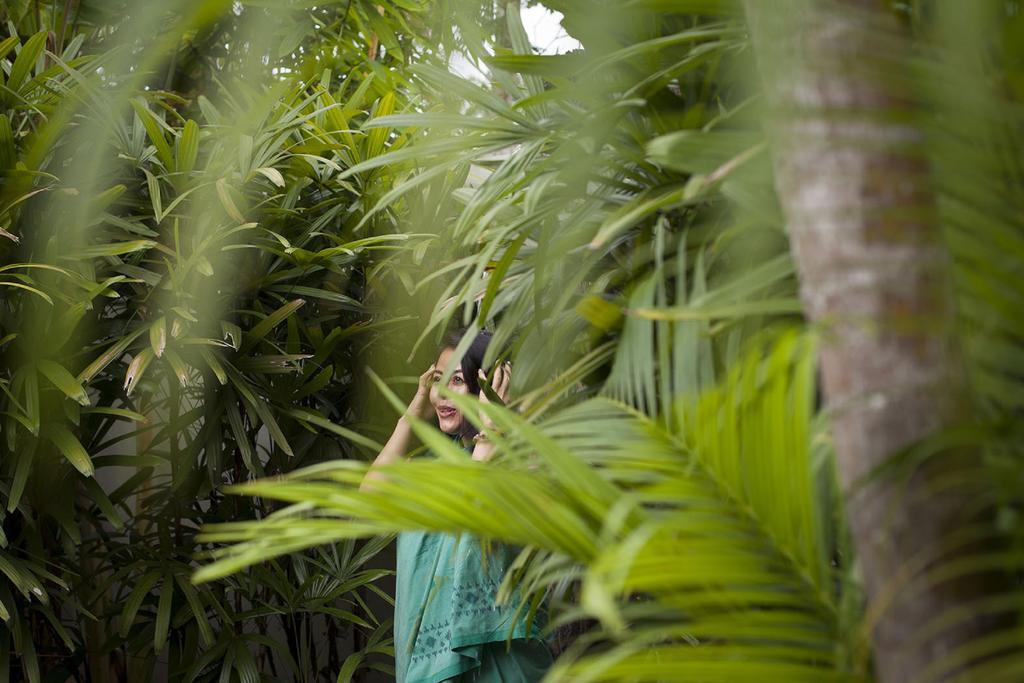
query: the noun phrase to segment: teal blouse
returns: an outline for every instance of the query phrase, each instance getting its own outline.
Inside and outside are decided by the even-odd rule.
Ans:
[[[398,683],[439,683],[443,681],[496,681],[516,683],[534,683],[542,678],[551,661],[551,656],[542,638],[537,619],[527,631],[525,612],[516,618],[518,606],[513,599],[502,605],[496,604],[495,597],[504,573],[514,556],[511,548],[497,544],[488,549],[485,560],[480,541],[474,537],[428,532],[403,532],[398,536],[394,633],[395,643],[396,677]]]

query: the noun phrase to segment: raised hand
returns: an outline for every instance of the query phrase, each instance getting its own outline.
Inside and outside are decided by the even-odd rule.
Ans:
[[[432,408],[430,401],[430,391],[433,384],[437,366],[433,364],[419,377],[417,391],[408,408],[406,413],[425,420],[430,415]]]
[[[499,364],[496,368],[492,379],[490,383],[490,387],[495,395],[499,398],[502,404],[507,404],[509,399],[509,389],[511,382],[511,364],[507,362]],[[483,388],[487,382],[487,377],[481,368],[478,375],[481,388],[479,395],[479,400],[484,404],[490,404],[491,400],[488,398],[487,393]],[[485,412],[481,410],[481,421],[485,429],[493,429],[494,425]]]

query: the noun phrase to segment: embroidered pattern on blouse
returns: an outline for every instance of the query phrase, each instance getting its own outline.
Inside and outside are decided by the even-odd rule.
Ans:
[[[499,584],[489,581],[461,583],[456,589],[453,598],[453,608],[450,619],[419,628],[412,652],[411,662],[415,663],[438,656],[451,650],[452,639],[451,620],[464,615],[475,616],[498,611],[502,608],[495,604],[494,600]]]

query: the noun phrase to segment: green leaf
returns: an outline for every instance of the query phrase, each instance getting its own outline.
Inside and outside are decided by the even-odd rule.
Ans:
[[[603,247],[610,241],[652,214],[658,211],[669,208],[684,201],[686,193],[684,188],[670,187],[646,192],[621,207],[607,217],[590,244],[591,248],[595,249]]]
[[[188,366],[176,351],[169,349],[165,349],[164,355],[166,361],[170,366],[181,386],[187,386],[190,382],[190,376],[188,370]]]
[[[29,431],[34,435],[38,435],[41,422],[41,418],[39,394],[38,379],[36,369],[28,365],[22,375],[23,388],[24,406],[29,427]]]
[[[220,323],[223,334],[223,338],[229,340],[233,348],[237,350],[240,349],[243,337],[243,334],[241,328],[233,323],[222,320]]]
[[[250,403],[255,412],[259,415],[260,419],[267,428],[272,439],[288,456],[293,456],[294,453],[272,412],[270,404],[258,397]]]
[[[22,666],[29,683],[41,683],[41,678],[39,664],[31,632],[29,630],[29,622],[26,618],[21,621],[20,637],[21,643],[21,658]]]
[[[199,596],[196,590],[186,577],[175,574],[174,579],[189,605],[199,630],[201,639],[205,647],[210,647],[214,642],[214,637],[213,630]]]
[[[370,449],[379,451],[383,446],[379,443],[354,431],[338,425],[320,414],[308,409],[296,407],[282,411],[286,414],[298,420],[314,425],[332,432],[355,443],[365,446]]]
[[[164,216],[162,208],[162,200],[160,187],[158,179],[146,169],[142,169],[146,177],[148,190],[155,220],[157,225],[162,222]]]
[[[478,315],[480,319],[487,320],[494,299],[503,283],[504,278],[529,234],[527,231],[523,231],[518,238],[509,245],[502,257],[490,275],[487,287]]]
[[[88,477],[93,476],[94,470],[89,454],[76,437],[62,425],[56,424],[49,424],[46,430],[45,437],[53,443],[61,452],[64,456],[79,472]]]
[[[46,594],[42,589],[42,587],[32,572],[27,569],[22,561],[6,553],[0,553],[0,573],[6,576],[11,583],[23,596],[27,600],[34,596],[44,602],[47,600]]]
[[[170,146],[166,139],[162,128],[148,108],[145,100],[138,98],[132,98],[130,103],[143,125],[149,138],[156,150],[157,157],[169,173],[175,171],[174,158]]]
[[[347,310],[356,311],[363,311],[364,307],[360,302],[347,295],[340,293],[319,288],[300,285],[288,284],[271,285],[266,288],[267,291],[278,292],[285,295],[290,294],[319,299],[332,302]]]
[[[14,33],[0,42],[0,59],[4,58],[20,43],[18,36]]]
[[[198,125],[193,119],[188,119],[183,127],[180,135],[177,141],[177,149],[175,171],[179,173],[188,174],[193,171],[198,155],[198,147],[200,130]]]
[[[337,679],[337,683],[350,683],[366,656],[361,652],[355,652],[346,658],[339,672]]]
[[[154,354],[158,359],[162,356],[166,347],[167,335],[166,321],[165,317],[161,316],[151,324],[149,328],[150,344]]]
[[[115,529],[121,529],[124,525],[124,520],[118,512],[103,489],[94,478],[85,479],[85,487],[90,497]]]
[[[228,379],[223,366],[213,351],[207,348],[201,347],[198,351],[210,369],[214,374],[219,382],[222,386],[228,384]]]
[[[7,503],[7,508],[8,512],[13,512],[19,503],[29,476],[35,456],[37,445],[36,439],[30,439],[26,447],[23,448],[18,452],[13,481]]]
[[[348,120],[344,114],[341,105],[337,103],[330,93],[323,90],[320,94],[320,100],[323,107],[328,129],[327,133],[339,135],[347,148],[354,151],[357,147],[355,140],[351,133]]]
[[[606,330],[616,329],[621,323],[623,315],[622,308],[600,296],[590,295],[581,299],[576,306],[576,311],[580,316],[599,329]]]
[[[372,129],[368,135],[366,141],[366,151],[364,155],[364,159],[369,159],[379,156],[384,150],[384,146],[389,132],[388,128],[378,127]],[[395,99],[393,92],[388,92],[378,102],[374,112],[376,116],[388,116],[394,111]]]
[[[44,48],[47,37],[47,31],[43,30],[30,37],[22,47],[13,64],[6,85],[6,89],[2,96],[5,102],[13,105],[16,101],[16,97],[9,92],[19,93],[26,78],[31,71]]]
[[[148,330],[148,326],[139,326],[130,333],[124,336],[112,345],[84,369],[78,376],[78,380],[83,383],[88,382],[106,367],[110,363],[122,356],[130,345],[140,336]]]
[[[742,8],[738,0],[626,0],[622,6],[638,12],[651,12],[661,14],[701,14],[714,15],[737,14],[742,13]]]
[[[131,410],[118,408],[109,408],[100,406],[83,409],[83,414],[93,414],[108,415],[127,420],[139,422],[146,420],[145,416],[137,412]]]
[[[53,302],[52,298],[40,290],[34,287],[16,282],[4,281],[0,281],[0,287],[11,287],[28,291],[38,296],[52,306]]]
[[[137,613],[148,593],[160,578],[160,573],[156,571],[150,571],[139,578],[125,602],[120,618],[120,623],[118,633],[122,638],[126,638],[129,634]]]
[[[244,463],[250,471],[256,471],[256,466],[252,446],[245,431],[237,397],[233,392],[226,392],[225,397],[226,410],[229,426]]]
[[[522,19],[519,5],[508,3],[506,7],[506,22],[512,48],[517,54],[526,55],[533,55],[533,47],[522,23]],[[523,78],[528,95],[538,95],[544,91],[545,86],[542,80],[534,76],[527,76]]]
[[[233,641],[232,650],[234,654],[234,666],[239,676],[240,683],[259,683],[260,677],[255,661],[245,642],[241,639]]]
[[[77,258],[86,259],[109,256],[115,256],[138,251],[146,250],[154,247],[157,243],[151,240],[132,240],[134,241],[114,242],[109,244],[93,245],[81,248],[76,253]]]
[[[90,398],[81,383],[68,371],[61,364],[48,360],[38,360],[37,366],[41,374],[47,378],[53,385],[59,389],[68,397],[84,406],[90,405]]]
[[[154,354],[151,348],[145,348],[140,350],[130,363],[125,375],[124,386],[127,395],[131,395],[154,357]]]
[[[18,159],[14,136],[10,121],[6,114],[0,113],[0,170],[13,169]]]
[[[153,644],[155,653],[162,652],[167,640],[171,617],[171,608],[173,603],[174,585],[173,576],[169,573],[164,573],[160,590],[156,618],[154,624],[154,637]]]
[[[276,186],[281,188],[285,187],[286,183],[284,178],[280,171],[271,167],[256,168],[254,172],[264,176]]]
[[[651,160],[669,169],[687,173],[710,174],[731,160],[756,147],[763,143],[763,136],[754,132],[740,131],[697,131],[683,130],[660,136],[647,143],[647,153]]]
[[[303,299],[296,299],[283,305],[268,315],[245,334],[243,343],[240,350],[244,351],[250,348],[257,342],[262,339],[275,327],[289,317],[296,311],[306,303]]]
[[[798,298],[789,298],[756,300],[742,303],[687,307],[655,308],[634,308],[626,309],[625,314],[649,320],[681,321],[705,320],[738,318],[759,315],[801,315],[804,307]]]
[[[225,178],[219,178],[215,184],[216,192],[222,206],[228,215],[240,224],[244,224],[246,220],[239,210],[232,197]]]

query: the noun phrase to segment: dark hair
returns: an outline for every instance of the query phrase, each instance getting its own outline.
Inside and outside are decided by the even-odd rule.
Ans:
[[[487,331],[481,331],[475,337],[461,359],[461,366],[463,377],[470,395],[477,396],[480,391],[478,372],[483,366],[486,352],[491,340],[492,334]],[[449,348],[456,349],[469,331],[464,328],[453,330],[447,335],[446,340],[440,349]]]

